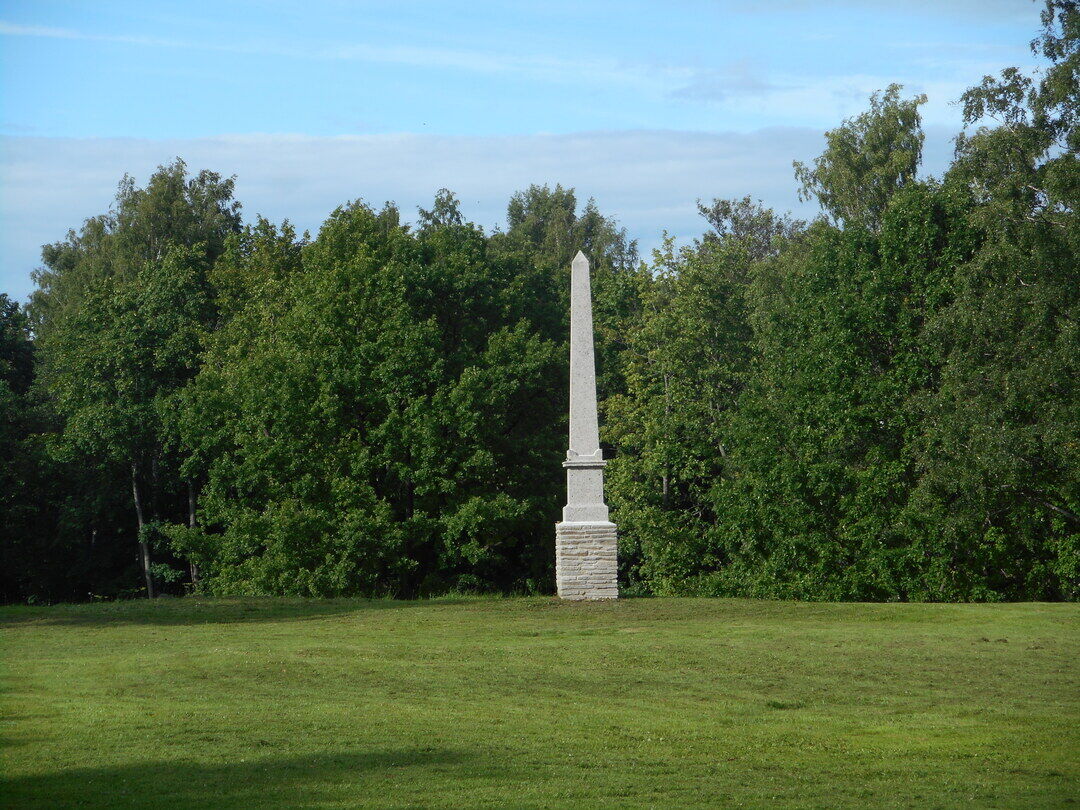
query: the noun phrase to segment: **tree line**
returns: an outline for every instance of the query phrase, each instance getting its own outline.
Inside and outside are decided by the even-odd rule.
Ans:
[[[155,171],[144,188],[125,177],[111,209],[44,249],[33,295],[25,306],[0,295],[0,596],[6,601],[58,601],[170,593],[419,596],[457,591],[550,592],[553,586],[553,527],[564,499],[569,263],[579,249],[592,260],[602,441],[610,458],[607,495],[620,528],[620,576],[624,593],[862,600],[1076,599],[1080,592],[1080,229],[1077,225],[1080,10],[1074,0],[1049,0],[1034,48],[1046,67],[1030,77],[1012,67],[962,95],[965,128],[943,177],[920,179],[922,97],[905,98],[897,85],[871,97],[869,108],[827,133],[823,154],[794,170],[803,198],[818,200],[823,214],[809,224],[770,210],[749,197],[698,204],[706,230],[689,245],[667,241],[646,260],[616,222],[563,187],[533,186],[511,197],[505,227],[489,232],[464,219],[454,194],[443,189],[410,225],[393,204],[346,203],[312,236],[261,218],[244,225],[232,180],[176,161]]]

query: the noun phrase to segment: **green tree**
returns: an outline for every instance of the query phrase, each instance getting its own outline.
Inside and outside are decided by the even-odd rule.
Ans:
[[[157,169],[145,189],[136,188],[129,177],[122,181],[113,212],[87,221],[81,233],[42,250],[46,266],[37,276],[39,287],[30,306],[42,358],[40,382],[63,423],[54,443],[56,452],[70,463],[85,462],[126,468],[137,525],[139,554],[147,595],[154,596],[155,587],[151,557],[151,524],[168,518],[179,486],[167,454],[162,417],[170,399],[192,379],[200,364],[201,342],[216,319],[208,272],[239,224],[238,204],[232,202],[232,182],[208,171],[189,179],[182,161]]]
[[[492,251],[519,267],[518,284],[530,306],[529,317],[539,324],[545,337],[562,342],[569,338],[569,278],[571,261],[578,251],[583,251],[590,261],[596,344],[598,395],[602,398],[625,390],[621,364],[622,337],[637,311],[636,276],[639,261],[636,243],[611,219],[603,215],[593,200],[589,200],[579,213],[574,189],[533,185],[512,197],[507,207],[507,230],[492,237]]]
[[[131,569],[118,541],[130,529],[111,488],[110,472],[95,465],[70,465],[57,462],[47,453],[46,438],[55,427],[56,420],[34,384],[34,352],[28,318],[23,308],[0,293],[0,598],[3,602],[76,600],[92,594],[115,595],[126,592]]]
[[[159,262],[148,263],[132,280],[112,279],[85,293],[84,305],[53,326],[47,346],[50,360],[49,392],[59,412],[65,416],[61,449],[72,459],[80,455],[128,467],[137,525],[140,557],[148,595],[155,595],[151,569],[149,523],[160,518],[151,489],[164,478],[162,447],[164,438],[160,415],[169,398],[196,373],[208,304],[200,279],[205,274],[204,257],[195,251],[174,246]]]
[[[200,530],[172,534],[199,561],[205,588],[218,593],[379,594],[411,595],[467,588],[536,588],[550,566],[548,545],[537,541],[553,523],[560,439],[558,406],[546,394],[560,382],[561,353],[526,316],[530,308],[514,257],[492,255],[483,232],[464,221],[450,192],[440,192],[432,212],[422,212],[419,231],[404,228],[392,206],[377,213],[359,202],[338,209],[302,253],[302,267],[284,275],[273,297],[252,298],[211,340],[207,361],[185,398],[185,433],[197,439],[206,474]],[[280,259],[292,249],[276,241]],[[276,244],[268,232],[262,242]]]
[[[0,294],[0,521],[3,525],[3,539],[0,543],[3,575],[0,586],[6,602],[23,596],[22,579],[23,555],[19,553],[28,545],[26,535],[39,515],[40,503],[34,491],[38,476],[38,458],[27,440],[35,425],[30,400],[30,390],[33,379],[33,353],[28,319],[22,308],[5,294]],[[41,540],[36,531],[29,535],[34,540]]]
[[[923,94],[906,101],[900,97],[901,85],[891,84],[883,94],[875,93],[871,96],[869,110],[845,121],[841,126],[826,133],[826,150],[808,166],[798,161],[794,162],[795,175],[800,184],[800,200],[816,199],[834,221],[876,230],[891,197],[902,187],[913,180],[920,164],[924,139],[918,107],[927,101]]]
[[[740,199],[715,199],[707,206],[698,201],[698,210],[712,228],[702,239],[706,243],[726,240],[742,245],[749,260],[756,261],[775,256],[793,239],[805,229],[806,222],[793,219],[787,214],[779,215],[748,195]]]
[[[939,388],[925,401],[926,428],[920,455],[922,475],[914,497],[923,534],[942,538],[943,579],[970,579],[972,596],[1018,598],[1076,598],[1080,591],[1080,426],[1080,284],[1080,231],[1075,213],[1080,190],[1077,115],[1080,80],[1080,9],[1075,2],[1048,2],[1042,16],[1044,29],[1032,48],[1050,61],[1037,81],[1011,68],[965,93],[963,102],[966,124],[986,123],[957,139],[957,156],[945,182],[971,198],[970,224],[982,235],[979,250],[957,269],[955,301],[929,324],[939,352],[946,357]]]
[[[855,226],[841,230],[821,222],[814,225],[803,242],[780,259],[773,271],[756,274],[749,295],[756,357],[732,425],[732,475],[717,497],[724,530],[714,554],[725,562],[706,583],[717,592],[788,598],[869,599],[928,598],[923,582],[930,560],[913,547],[904,511],[916,474],[911,447],[921,428],[912,399],[933,383],[940,363],[925,334],[925,318],[948,303],[955,265],[969,255],[972,241],[963,224],[964,204],[933,184],[913,184],[893,197],[876,234]],[[936,598],[965,598],[956,588]]]
[[[1080,6],[1073,0],[1048,0],[1033,48],[1046,67],[1031,77],[1012,67],[966,92],[955,158],[942,181],[916,179],[921,154],[920,97],[902,100],[897,84],[871,98],[869,109],[828,133],[825,152],[810,165],[794,164],[804,200],[816,196],[827,215],[808,226],[744,198],[698,205],[711,230],[683,249],[668,239],[647,265],[639,262],[635,243],[591,201],[579,208],[573,189],[534,185],[510,199],[506,229],[490,235],[466,220],[453,193],[443,188],[410,229],[391,204],[378,212],[357,201],[335,210],[314,239],[261,218],[242,228],[232,182],[208,171],[191,177],[181,160],[159,169],[144,189],[125,177],[113,208],[44,250],[37,288],[26,310],[0,295],[0,591],[9,600],[121,595],[136,577],[132,533],[148,595],[186,558],[201,589],[213,593],[410,596],[459,589],[538,591],[551,581],[551,530],[562,500],[566,398],[568,302],[570,260],[581,249],[592,261],[603,442],[618,451],[609,468],[609,495],[620,530],[621,575],[631,591],[820,599],[1075,599],[1080,593],[1080,285],[1076,207],[1080,186]]]
[[[714,546],[723,529],[716,496],[730,475],[731,419],[748,374],[752,348],[747,297],[751,276],[782,253],[785,244],[799,235],[802,225],[746,199],[717,201],[700,211],[714,228],[702,241],[676,252],[671,239],[654,256],[653,265],[639,273],[641,314],[627,332],[625,359],[627,391],[604,402],[611,437],[619,451],[609,470],[611,497],[621,529],[621,553],[627,580],[659,593],[678,592],[686,581],[720,564]]]
[[[191,248],[201,245],[209,268],[223,251],[226,238],[240,228],[240,204],[233,199],[234,180],[206,170],[190,178],[185,162],[177,158],[173,163],[157,168],[144,189],[137,187],[129,175],[120,181],[113,207],[108,213],[88,219],[78,233],[70,230],[64,241],[42,246],[43,266],[33,273],[37,288],[31,296],[30,310],[35,333],[45,340],[53,322],[60,320],[69,308],[77,308],[87,292],[104,279],[133,277],[147,262],[160,261],[172,246]]]

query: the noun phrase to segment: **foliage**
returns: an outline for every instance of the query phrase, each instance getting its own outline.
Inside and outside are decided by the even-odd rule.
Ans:
[[[717,563],[707,550],[707,536],[718,520],[710,495],[728,474],[728,421],[744,382],[749,356],[745,285],[752,256],[763,245],[756,234],[725,235],[676,252],[670,239],[654,254],[652,266],[640,276],[642,315],[627,337],[626,392],[609,398],[604,405],[610,439],[620,450],[609,471],[610,490],[623,536],[621,560],[628,583],[640,577],[649,589],[663,592],[668,584]],[[754,217],[767,223],[766,231],[774,230],[772,212],[760,208]]]
[[[59,417],[60,428],[48,438],[53,458],[69,465],[82,465],[108,475],[114,488],[131,492],[140,562],[148,595],[155,591],[150,548],[142,528],[152,520],[167,519],[182,509],[175,461],[167,455],[163,419],[172,397],[189,382],[199,368],[204,337],[217,320],[207,274],[239,225],[239,205],[232,201],[233,182],[206,170],[189,179],[183,161],[160,167],[143,190],[127,177],[121,182],[113,211],[87,221],[79,234],[43,249],[44,268],[35,275],[39,285],[30,306],[40,363],[38,383],[42,397]]]
[[[569,327],[569,283],[571,259],[580,250],[589,257],[596,338],[597,389],[600,399],[623,390],[623,336],[637,313],[636,282],[638,259],[637,245],[614,222],[603,216],[593,200],[589,200],[578,214],[575,192],[571,189],[534,185],[512,197],[507,210],[507,231],[493,236],[492,251],[514,260],[521,267],[522,281],[530,287],[525,298],[546,335],[553,340],[565,341]]]
[[[0,546],[0,597],[3,601],[85,599],[99,593],[113,596],[133,592],[134,555],[125,554],[123,540],[129,527],[123,516],[123,495],[112,488],[111,470],[98,466],[80,467],[55,461],[47,451],[45,438],[55,427],[55,420],[34,386],[35,360],[28,318],[24,310],[4,295],[0,295]]]
[[[261,218],[242,226],[232,181],[207,170],[191,176],[181,160],[157,170],[143,189],[125,177],[113,208],[44,250],[37,288],[26,310],[0,298],[0,471],[5,601],[135,594],[134,549],[146,592],[199,590],[216,594],[423,595],[460,591],[536,592],[551,588],[552,526],[563,498],[570,261],[582,249],[592,264],[602,444],[609,459],[608,494],[619,530],[623,593],[741,595],[807,599],[910,600],[1077,599],[1080,595],[1080,295],[1078,250],[1080,9],[1074,0],[1048,0],[1033,48],[1044,66],[1031,76],[1011,67],[961,97],[966,126],[943,178],[919,178],[922,96],[904,99],[897,84],[870,98],[869,109],[826,134],[824,152],[809,165],[794,164],[803,199],[817,198],[826,214],[809,226],[747,197],[698,204],[708,230],[683,248],[668,240],[643,263],[626,231],[564,186],[531,186],[510,198],[505,228],[488,234],[465,218],[453,193],[443,188],[409,227],[389,203],[381,212],[355,201],[333,212],[314,238]]]
[[[755,202],[749,195],[737,200],[715,199],[707,206],[698,201],[698,211],[713,229],[705,233],[703,241],[712,242],[726,240],[743,246],[751,260],[759,260],[776,255],[805,228],[805,221],[794,220],[788,215],[778,215],[773,211],[763,206],[760,200]]]
[[[901,85],[893,84],[882,94],[871,95],[869,110],[846,121],[839,127],[826,133],[827,149],[810,167],[798,161],[794,162],[795,175],[800,184],[800,199],[808,200],[816,198],[834,222],[876,230],[892,195],[914,178],[920,163],[924,139],[918,107],[927,100],[923,94],[906,101],[900,98]]]
[[[896,194],[877,235],[854,227],[840,231],[821,223],[812,229],[804,246],[778,262],[775,275],[763,274],[751,285],[754,365],[731,428],[735,474],[718,499],[723,535],[716,538],[725,567],[712,581],[720,590],[786,597],[849,599],[965,599],[974,595],[963,591],[935,592],[928,588],[928,569],[943,561],[935,552],[915,545],[903,512],[914,475],[910,444],[921,428],[910,399],[934,381],[937,362],[924,334],[925,317],[948,300],[951,268],[965,257],[970,239],[953,200],[932,184],[919,184]]]
[[[452,197],[442,194],[415,234],[401,224],[392,206],[378,213],[357,202],[336,211],[270,300],[256,298],[213,338],[203,370],[186,395],[183,410],[184,442],[205,465],[204,515],[207,532],[173,533],[200,565],[206,587],[212,591],[315,595],[437,592],[453,587],[525,588],[546,573],[547,549],[529,541],[550,524],[557,496],[560,411],[543,393],[559,386],[561,353],[519,314],[528,309],[514,284],[515,264],[490,259],[484,234],[462,221]],[[291,256],[292,247],[266,228],[247,245],[241,267],[273,249]]]
[[[611,477],[627,584],[641,591],[819,599],[914,600],[1076,599],[1080,592],[1080,487],[1077,301],[1076,126],[1078,10],[1074,2],[1049,2],[1043,31],[1032,47],[1051,62],[1036,82],[1011,69],[964,94],[967,123],[995,122],[958,138],[956,160],[943,181],[915,181],[922,139],[917,99],[901,101],[898,86],[871,98],[870,110],[826,135],[826,150],[811,168],[796,164],[804,195],[817,196],[831,217],[804,232],[744,199],[698,206],[714,230],[693,248],[658,255],[642,293],[643,314],[628,331],[627,393],[608,399],[609,432],[620,446]],[[724,280],[702,292],[698,278]]]
[[[1037,83],[1011,69],[967,92],[962,100],[968,125],[989,117],[1000,124],[957,139],[957,158],[945,181],[971,195],[970,221],[983,237],[972,260],[957,267],[954,301],[928,325],[937,350],[946,357],[939,389],[926,399],[920,465],[923,473],[914,496],[924,531],[947,542],[955,570],[973,581],[972,588],[1013,597],[1080,598],[1080,327],[1080,231],[1075,210],[1080,199],[1078,104],[1080,75],[1080,7],[1070,2],[1053,2],[1043,14],[1044,32],[1032,45],[1052,62]]]

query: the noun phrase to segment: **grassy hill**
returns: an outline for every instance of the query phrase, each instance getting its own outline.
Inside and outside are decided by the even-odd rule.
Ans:
[[[617,807],[621,806],[898,807],[1047,807],[1080,805],[1080,608],[1074,604],[941,605],[780,603],[732,600],[626,600],[611,604],[568,604],[549,599],[451,599],[423,602],[360,601],[214,600],[192,599],[1,610],[3,677],[3,805],[14,807]]]

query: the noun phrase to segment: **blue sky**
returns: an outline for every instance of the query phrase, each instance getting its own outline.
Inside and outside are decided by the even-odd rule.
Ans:
[[[124,171],[143,181],[155,165],[182,155],[192,167],[235,173],[246,215],[263,214],[314,229],[330,210],[347,199],[396,200],[407,210],[428,202],[440,185],[459,191],[466,214],[489,227],[501,221],[508,195],[531,182],[574,184],[582,198],[592,196],[648,247],[666,230],[687,239],[701,230],[693,210],[696,198],[751,194],[774,206],[813,213],[796,199],[790,161],[819,153],[822,132],[865,107],[868,94],[894,81],[931,98],[924,108],[928,172],[944,167],[960,119],[954,101],[963,89],[1004,66],[1032,64],[1028,43],[1037,31],[1039,7],[1027,0],[824,0],[616,2],[301,2],[62,2],[0,2],[0,290],[25,297],[41,245],[106,208]]]

